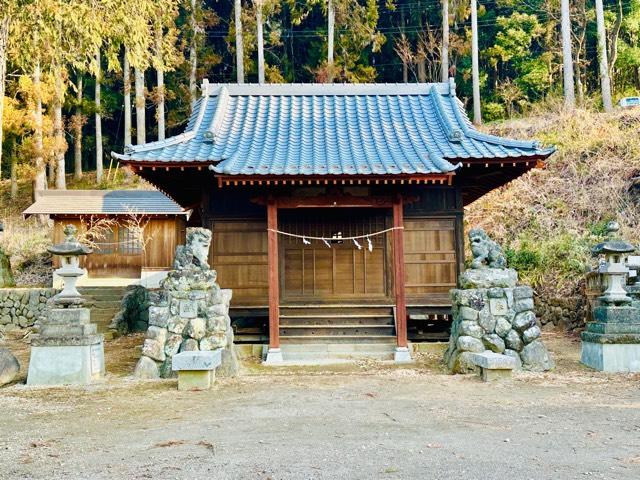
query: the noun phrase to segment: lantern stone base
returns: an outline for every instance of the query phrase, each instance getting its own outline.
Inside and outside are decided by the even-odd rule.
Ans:
[[[628,306],[599,306],[593,309],[593,317],[596,321],[588,324],[586,330],[581,334],[582,344],[581,362],[585,365],[600,371],[611,372],[640,372],[640,309]]]
[[[44,385],[89,384],[103,377],[105,373],[103,335],[91,335],[86,337],[47,340],[34,340],[34,345],[32,345],[27,382],[29,386]]]
[[[581,361],[584,365],[600,371],[625,373],[632,372],[640,372],[640,343],[634,344],[617,344],[595,343],[587,342],[583,341],[582,346]]]
[[[104,350],[104,336],[96,333],[96,325],[90,322],[90,311],[86,308],[53,308],[48,312],[48,316],[39,321],[39,335],[32,336],[31,349],[31,356],[27,381],[27,385],[46,385],[89,384],[103,377],[105,373]]]

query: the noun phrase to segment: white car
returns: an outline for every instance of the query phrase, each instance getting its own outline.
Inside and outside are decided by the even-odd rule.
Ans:
[[[620,107],[625,108],[636,107],[640,106],[640,97],[636,96],[634,97],[627,97],[620,99],[619,104]]]

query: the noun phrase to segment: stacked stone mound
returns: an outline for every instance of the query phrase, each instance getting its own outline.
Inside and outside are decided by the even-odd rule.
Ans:
[[[452,373],[466,373],[475,370],[475,366],[470,360],[470,354],[487,350],[514,357],[518,368],[533,371],[545,371],[555,367],[540,337],[541,333],[534,311],[533,290],[527,286],[516,286],[517,274],[513,269],[480,268],[466,271],[461,275],[460,282],[463,289],[451,290],[453,320],[449,345],[444,359]]]
[[[211,238],[211,231],[201,228],[188,228],[187,233],[187,245],[177,247],[174,268],[163,282],[161,291],[149,296],[149,324],[142,350],[142,355],[133,374],[139,378],[167,378],[173,376],[172,365],[173,356],[182,351],[210,351],[222,348],[222,364],[216,374],[223,376],[235,376],[238,371],[238,363],[233,344],[233,332],[230,324],[229,309],[232,290],[221,290],[216,282],[217,272],[211,269],[206,261]]]

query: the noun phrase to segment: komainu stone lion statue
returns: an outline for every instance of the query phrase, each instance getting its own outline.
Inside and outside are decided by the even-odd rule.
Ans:
[[[178,270],[198,268],[206,271],[210,268],[208,262],[208,254],[212,236],[211,231],[203,228],[188,228],[186,236],[186,245],[177,247],[174,265],[174,269]]]
[[[483,229],[478,228],[470,230],[468,234],[471,251],[473,255],[473,259],[471,264],[471,268],[478,269],[487,267],[501,269],[506,268],[506,259],[501,247],[495,241],[491,240]]]

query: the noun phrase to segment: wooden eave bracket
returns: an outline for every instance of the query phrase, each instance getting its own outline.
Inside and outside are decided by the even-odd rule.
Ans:
[[[218,187],[229,186],[280,186],[288,185],[292,186],[299,185],[397,185],[442,185],[451,186],[453,182],[454,172],[442,174],[412,175],[400,176],[296,176],[264,176],[228,175],[216,175]]]

